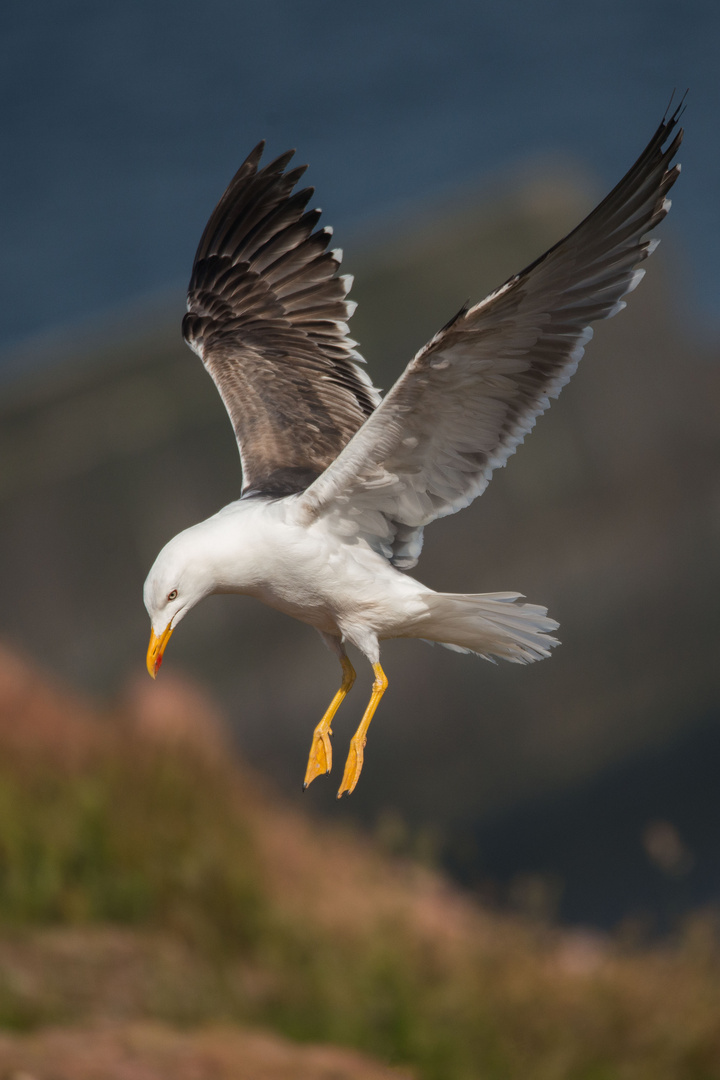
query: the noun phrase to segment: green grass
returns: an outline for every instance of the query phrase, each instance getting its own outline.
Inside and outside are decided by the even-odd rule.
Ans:
[[[104,923],[158,927],[174,931],[207,948],[247,949],[258,935],[262,909],[262,895],[249,837],[239,814],[233,810],[229,778],[184,754],[160,752],[142,745],[97,754],[80,769],[59,768],[55,762],[25,757],[0,765],[0,920],[5,926]]]

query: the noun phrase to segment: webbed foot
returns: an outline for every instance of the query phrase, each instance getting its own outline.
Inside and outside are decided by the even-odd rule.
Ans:
[[[332,766],[332,749],[330,737],[332,733],[330,726],[325,723],[325,717],[314,730],[313,739],[308,761],[303,787],[305,789],[318,775],[330,773]]]
[[[315,729],[304,780],[303,789],[307,789],[308,785],[319,775],[329,773],[332,766],[332,750],[330,738],[332,734],[331,724],[337,710],[355,681],[355,672],[347,656],[343,654],[340,658],[343,671],[342,683],[321,720]]]

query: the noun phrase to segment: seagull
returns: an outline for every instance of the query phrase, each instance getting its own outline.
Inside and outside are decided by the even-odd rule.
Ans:
[[[558,624],[517,592],[451,594],[435,592],[405,573],[419,561],[426,524],[464,508],[485,490],[494,469],[503,465],[575,371],[593,332],[590,323],[616,315],[646,272],[639,266],[659,243],[646,237],[670,210],[669,192],[681,169],[670,165],[682,141],[681,104],[669,117],[668,111],[644,151],[614,189],[571,233],[477,304],[465,306],[417,353],[384,399],[367,376],[347,323],[356,305],[347,299],[353,278],[338,273],[343,252],[328,249],[332,229],[317,227],[321,210],[305,210],[314,189],[294,190],[306,167],[289,168],[293,150],[260,167],[265,142],[259,143],[241,165],[212,214],[200,240],[190,282],[182,335],[213,378],[235,430],[244,478],[240,498],[169,540],[145,580],[144,600],[152,626],[146,666],[154,679],[170,637],[182,619],[205,596],[219,592],[248,595],[315,628],[342,667],[342,683],[314,731],[303,786],[332,769],[332,720],[356,679],[345,645],[355,646],[373,666],[372,696],[350,745],[338,798],[355,790],[362,769],[368,726],[389,683],[380,662],[380,641],[393,638],[420,638],[457,651],[523,664],[549,657]]]

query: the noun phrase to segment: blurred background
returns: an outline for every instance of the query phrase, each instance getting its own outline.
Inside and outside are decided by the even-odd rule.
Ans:
[[[289,822],[329,820],[363,844],[443,870],[491,909],[554,921],[585,935],[567,970],[594,970],[597,932],[667,934],[720,896],[720,667],[714,598],[718,595],[720,270],[716,260],[720,9],[701,0],[587,4],[459,1],[342,5],[323,1],[59,3],[8,3],[0,33],[3,121],[0,289],[0,632],[8,655],[7,731],[16,732],[28,689],[50,677],[108,716],[183,713],[179,702],[202,700],[197,716],[222,715],[238,758],[276,792]],[[146,572],[166,539],[239,495],[240,473],[232,430],[210,379],[179,337],[186,285],[200,232],[234,170],[261,137],[272,157],[294,145],[355,282],[353,329],[377,386],[388,388],[414,353],[468,298],[476,301],[570,230],[617,181],[651,137],[673,92],[688,88],[683,169],[646,278],[621,316],[599,327],[576,376],[518,453],[471,509],[431,527],[416,577],[442,591],[520,590],[560,621],[563,645],[548,662],[524,668],[488,664],[415,642],[388,642],[382,654],[391,685],[370,731],[362,781],[351,799],[336,803],[334,778],[300,791],[312,729],[336,688],[338,668],[313,631],[247,600],[222,596],[205,601],[174,637],[156,685],[143,672],[148,629],[141,593]],[[336,755],[342,759],[369,692],[370,672],[360,660],[356,687],[334,723]],[[310,1033],[383,1051],[383,1040],[349,1033],[340,1024]],[[394,1040],[384,1057],[431,1067],[414,1044]],[[675,1063],[673,1076],[720,1076],[716,1041],[705,1073]],[[76,909],[106,919],[126,907],[88,901]],[[437,1075],[475,1076],[474,1066],[444,1063]],[[285,1001],[285,1032],[307,1034],[291,1009]],[[64,900],[51,918],[73,922],[75,908]],[[58,879],[74,895],[72,857]]]

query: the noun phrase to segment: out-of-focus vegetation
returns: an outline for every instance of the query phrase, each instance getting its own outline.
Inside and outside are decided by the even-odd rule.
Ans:
[[[208,709],[190,690],[152,685],[113,717],[96,718],[86,706],[44,686],[39,676],[8,655],[0,654],[0,1021],[7,1030],[112,1020],[162,1022],[189,1028],[211,1022],[260,1025],[298,1040],[344,1044],[370,1052],[387,1062],[412,1066],[422,1079],[555,1080],[705,1080],[720,1074],[720,940],[710,916],[691,921],[673,943],[645,947],[488,913],[423,866],[391,860],[353,832],[336,830],[288,811],[225,753]]]
[[[207,948],[215,946],[240,951],[257,939],[262,897],[243,816],[233,811],[226,777],[211,774],[187,753],[156,753],[135,740],[97,751],[80,767],[64,768],[42,753],[19,760],[11,754],[0,763],[0,917],[5,924],[82,924],[107,922],[131,926],[161,926]]]

